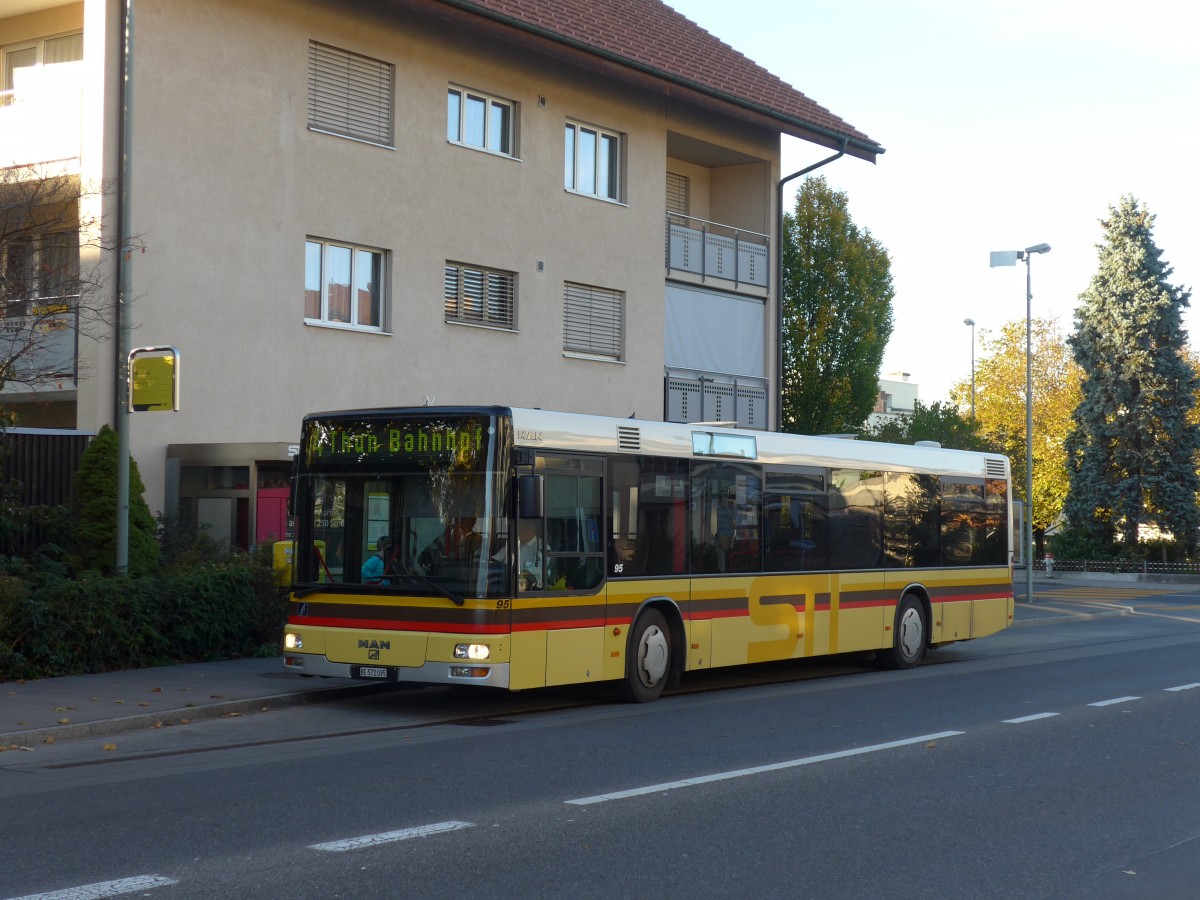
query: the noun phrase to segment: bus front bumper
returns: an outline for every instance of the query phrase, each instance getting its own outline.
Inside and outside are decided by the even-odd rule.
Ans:
[[[508,689],[509,685],[509,663],[483,663],[466,660],[459,662],[426,662],[418,667],[355,665],[333,662],[322,655],[288,652],[282,657],[286,672],[307,676],[344,678],[362,682],[388,682],[471,685]]]

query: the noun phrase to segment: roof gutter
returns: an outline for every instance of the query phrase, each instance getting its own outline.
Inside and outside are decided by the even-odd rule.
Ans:
[[[516,29],[652,76],[663,81],[683,87],[822,137],[831,142],[829,146],[840,146],[842,156],[850,146],[871,156],[871,160],[886,151],[881,146],[778,111],[749,100],[743,99],[664,71],[654,67],[498,12],[479,6],[469,0],[439,0],[444,4],[505,24]]]
[[[784,186],[793,179],[800,177],[837,160],[845,154],[847,141],[843,137],[839,152],[791,174],[780,180],[777,186],[777,232],[775,253],[776,259],[776,332],[777,374],[778,390],[776,394],[775,431],[783,432],[784,366],[784,349],[783,334],[784,314],[783,246],[784,236],[784,211],[783,200]]]

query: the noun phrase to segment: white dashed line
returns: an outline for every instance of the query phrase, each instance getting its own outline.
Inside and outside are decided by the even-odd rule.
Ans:
[[[332,852],[343,852],[441,833],[473,827],[473,823],[458,821],[449,821],[394,831],[362,836],[355,838],[310,845],[310,849]]]
[[[742,777],[766,773],[890,749],[965,734],[960,731],[945,731],[906,739],[765,765],[735,770],[653,785],[565,801],[569,804],[582,806],[662,792]]]
[[[1200,688],[1200,683],[1192,683],[1188,684],[1166,688],[1165,691],[1176,692]]]
[[[72,900],[94,900],[128,894],[153,888],[178,884],[177,880],[163,876],[153,875],[145,875],[91,884],[62,890],[50,893],[42,893],[11,899],[15,900]]]
[[[1043,712],[1022,717],[1005,720],[1002,721],[1007,724],[1019,724],[1054,717],[1059,715],[1059,713],[1053,712]]]
[[[1143,698],[1136,696],[1125,696],[1087,704],[1091,707],[1103,707],[1138,700]]]

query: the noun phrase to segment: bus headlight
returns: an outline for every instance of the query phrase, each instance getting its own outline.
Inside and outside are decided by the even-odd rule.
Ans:
[[[457,644],[454,649],[454,658],[459,659],[484,660],[490,658],[490,647],[485,644]]]
[[[298,650],[303,648],[303,639],[301,635],[295,633],[287,632],[284,638],[284,645],[285,649]]]

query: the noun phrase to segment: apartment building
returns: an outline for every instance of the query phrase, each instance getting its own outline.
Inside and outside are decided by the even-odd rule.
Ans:
[[[872,140],[657,0],[134,0],[129,53],[125,54],[126,0],[7,0],[0,15],[0,170],[67,186],[70,196],[40,235],[1,247],[3,272],[30,267],[28,298],[7,308],[7,327],[16,333],[34,312],[55,311],[38,368],[14,373],[0,398],[25,427],[89,431],[116,420],[122,372],[112,325],[123,280],[133,347],[174,346],[180,353],[181,409],[130,416],[130,442],[153,510],[175,511],[239,546],[272,539],[281,533],[288,471],[304,412],[404,404],[508,404],[675,421],[734,420],[749,428],[772,428],[778,390],[776,255],[781,134],[871,162],[882,149]],[[114,315],[86,326],[48,272],[66,270],[82,277],[83,306],[105,304]],[[96,250],[119,243],[123,198],[136,248],[123,254]],[[131,90],[123,104],[123,66],[128,58]]]

